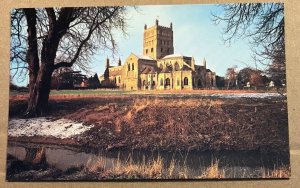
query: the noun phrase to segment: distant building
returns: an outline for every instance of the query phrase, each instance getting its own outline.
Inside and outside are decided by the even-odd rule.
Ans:
[[[173,27],[171,22],[170,27],[159,26],[157,19],[155,25],[149,28],[145,25],[144,30],[143,51],[143,55],[141,56],[131,53],[122,66],[120,59],[118,65],[119,66],[110,66],[109,58],[107,60],[105,73],[98,79],[103,83],[113,83],[118,87],[127,90],[135,90],[156,89],[160,90],[169,89],[184,89],[207,88],[211,88],[216,87],[216,74],[209,69],[206,68],[206,60],[204,59],[201,65],[196,65],[193,57],[189,57],[181,54],[174,54],[173,35]]]

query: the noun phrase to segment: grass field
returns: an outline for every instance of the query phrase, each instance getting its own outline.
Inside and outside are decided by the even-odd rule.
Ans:
[[[238,90],[213,89],[205,89],[185,90],[141,90],[133,91],[118,89],[80,89],[76,90],[51,90],[50,95],[72,94],[78,94],[82,95],[89,94],[166,94],[170,93],[177,94],[206,94],[227,93],[267,93],[265,92],[272,93],[277,91],[273,90],[252,90],[248,89]],[[24,90],[20,91],[14,90],[10,90],[10,96],[21,95],[27,95],[28,91]]]

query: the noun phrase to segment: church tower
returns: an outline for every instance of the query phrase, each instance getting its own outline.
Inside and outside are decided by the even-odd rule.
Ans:
[[[167,55],[173,54],[174,52],[173,39],[173,27],[171,22],[169,27],[160,26],[158,20],[156,20],[155,25],[149,28],[148,29],[146,24],[144,27],[144,31],[143,50],[143,55],[148,56],[156,60],[162,58]]]

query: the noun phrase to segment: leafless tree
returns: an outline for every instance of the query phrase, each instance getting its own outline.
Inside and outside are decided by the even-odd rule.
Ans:
[[[231,67],[226,70],[225,80],[226,82],[227,88],[228,90],[231,86],[232,87],[236,86],[237,75],[237,71],[236,70],[237,66],[236,65],[232,67]]]
[[[266,47],[271,50],[275,46],[284,41],[284,3],[234,3],[230,4],[221,5],[224,10],[220,15],[214,14],[214,20],[217,24],[221,22],[225,23],[225,27],[223,31],[224,41],[231,42],[235,38],[240,37],[245,38],[249,38],[251,43],[259,47]]]
[[[267,65],[267,73],[280,73],[281,79],[285,82],[285,52],[284,17],[284,3],[234,3],[230,4],[220,5],[224,11],[220,11],[220,14],[214,13],[213,15],[215,23],[219,24],[221,23],[225,24],[223,32],[223,39],[230,44],[234,39],[241,38],[248,39],[252,45],[254,60]],[[271,68],[278,67],[277,65],[280,65],[281,69],[275,70]],[[276,62],[276,66],[272,64]]]
[[[126,7],[98,7],[90,8],[48,8],[40,9],[30,8],[13,10],[11,14],[11,69],[17,69],[14,72],[27,70],[29,75],[29,92],[28,107],[26,112],[26,116],[30,117],[42,115],[47,108],[50,90],[51,76],[54,70],[63,67],[67,67],[76,66],[84,70],[89,69],[89,63],[94,54],[101,49],[110,49],[114,51],[116,49],[116,45],[113,34],[115,30],[121,30],[125,34],[126,12]]]

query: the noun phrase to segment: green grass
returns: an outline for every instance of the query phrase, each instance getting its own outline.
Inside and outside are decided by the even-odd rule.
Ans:
[[[108,89],[88,89],[84,90],[51,90],[50,95],[58,95],[73,94],[77,95],[96,94],[127,94],[133,92],[131,91],[118,90]],[[25,95],[29,93],[25,91],[23,91],[11,90],[10,92],[10,96],[21,95]]]
[[[129,91],[118,90],[106,89],[88,89],[84,90],[51,90],[50,94],[56,94],[54,95],[65,94],[84,94],[82,95],[87,94],[126,94],[131,92]]]

